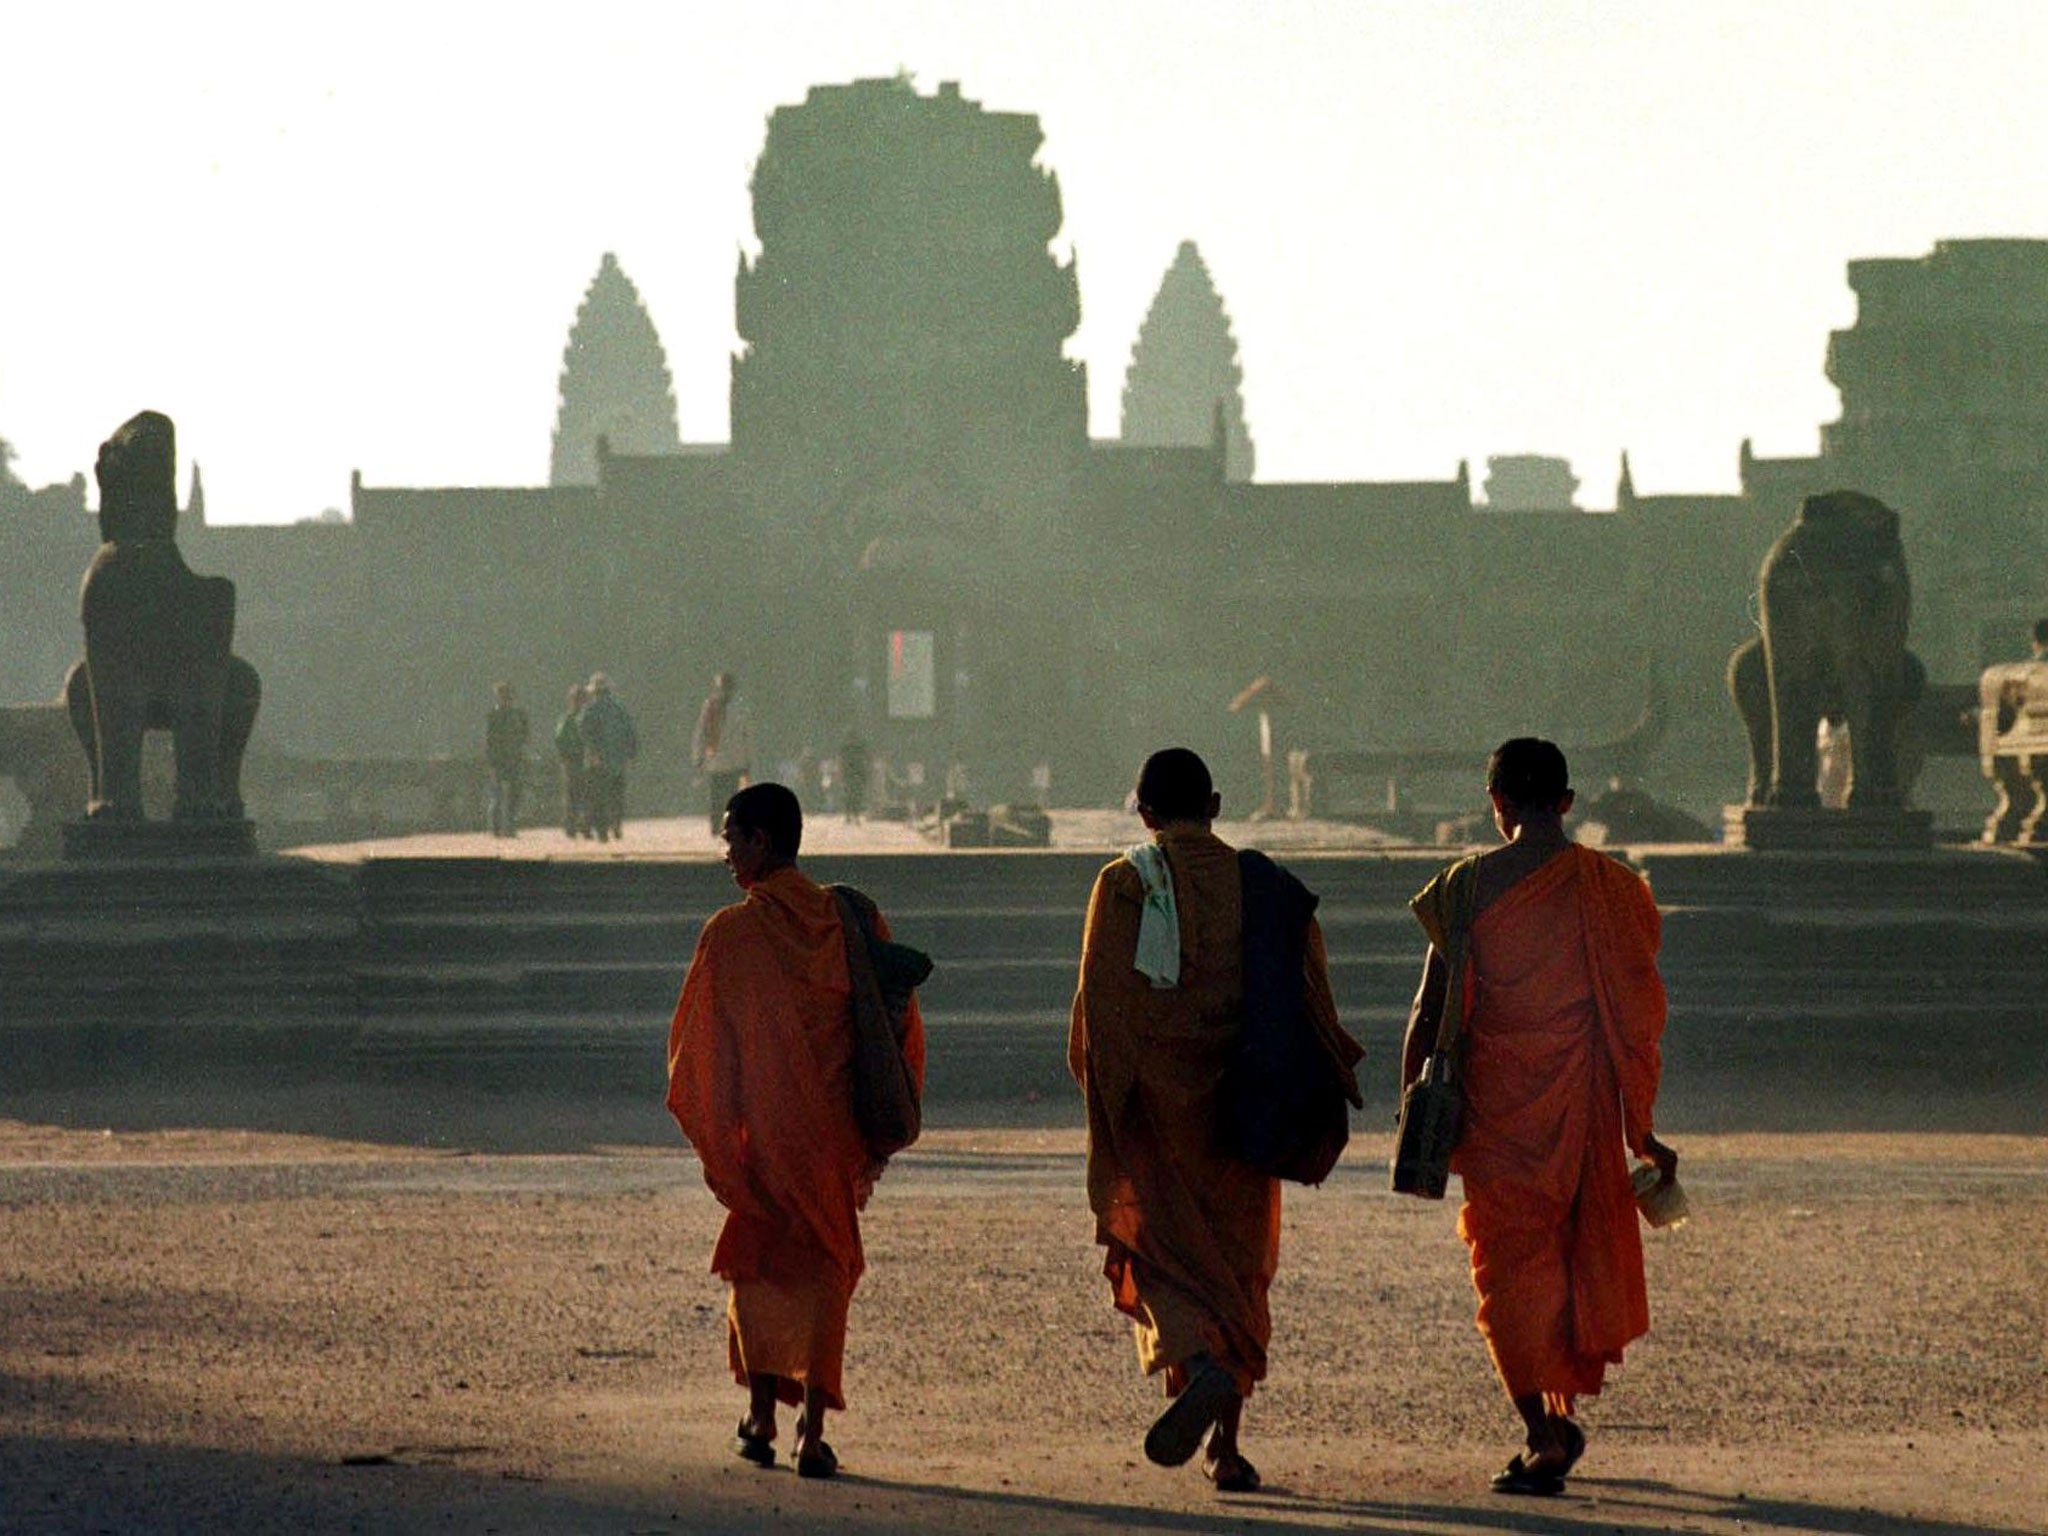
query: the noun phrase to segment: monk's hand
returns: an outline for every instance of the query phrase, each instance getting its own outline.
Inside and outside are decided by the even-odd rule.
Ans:
[[[1653,1134],[1647,1134],[1643,1141],[1643,1153],[1659,1170],[1662,1184],[1667,1186],[1674,1181],[1678,1162],[1678,1155],[1675,1150],[1663,1143]]]

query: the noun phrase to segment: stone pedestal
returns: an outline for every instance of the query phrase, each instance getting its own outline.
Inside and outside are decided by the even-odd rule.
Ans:
[[[1760,851],[1924,850],[1934,847],[1932,811],[1903,808],[1840,809],[1731,806],[1724,809],[1724,841],[1728,846]]]
[[[62,849],[65,860],[176,863],[197,860],[255,858],[257,851],[253,822],[248,820],[196,822],[103,819],[67,822],[62,828]]]

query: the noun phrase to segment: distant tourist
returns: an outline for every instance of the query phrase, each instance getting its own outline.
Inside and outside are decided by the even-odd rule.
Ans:
[[[841,791],[843,816],[849,824],[856,824],[863,820],[867,810],[870,792],[872,763],[869,746],[858,732],[852,732],[838,749],[838,774]]]
[[[800,802],[816,806],[823,802],[823,774],[820,759],[807,743],[801,750],[792,767],[789,782],[799,797]]]
[[[1843,810],[1849,806],[1854,786],[1854,742],[1849,720],[1843,715],[1822,714],[1816,726],[1816,792],[1822,809]]]
[[[762,782],[736,792],[722,814],[725,861],[746,898],[707,920],[683,985],[670,1033],[668,1106],[697,1152],[705,1181],[728,1213],[710,1267],[730,1283],[728,1350],[735,1379],[749,1391],[749,1408],[737,1425],[736,1454],[765,1468],[776,1464],[777,1404],[800,1406],[793,1451],[800,1476],[831,1476],[839,1463],[824,1434],[826,1411],[844,1408],[842,1368],[849,1304],[864,1265],[858,1216],[878,1171],[855,1111],[852,957],[839,898],[798,870],[803,815],[795,795],[782,785]],[[900,1061],[922,1093],[924,1030],[913,998],[901,1012]],[[868,906],[873,935],[887,941],[888,925]]]
[[[719,837],[725,804],[747,779],[751,768],[752,741],[749,714],[744,701],[738,697],[737,680],[728,672],[719,672],[712,679],[711,691],[702,704],[692,735],[692,765],[704,778],[708,800],[709,831],[714,838]]]
[[[485,755],[490,774],[489,807],[490,832],[497,837],[512,837],[517,835],[517,822],[523,794],[530,726],[528,713],[517,705],[511,685],[501,681],[494,685],[494,706],[487,715],[485,730]]]
[[[1149,1374],[1164,1371],[1171,1403],[1145,1437],[1145,1454],[1158,1465],[1183,1465],[1207,1439],[1204,1471],[1220,1492],[1254,1491],[1261,1478],[1238,1441],[1245,1400],[1266,1374],[1271,1330],[1268,1294],[1278,1263],[1282,1205],[1277,1180],[1226,1151],[1219,1133],[1224,1088],[1247,1017],[1246,930],[1251,923],[1286,935],[1300,980],[1296,995],[1319,1049],[1315,1059],[1331,1083],[1350,1082],[1360,1049],[1339,1027],[1311,896],[1269,860],[1254,861],[1266,874],[1255,894],[1248,866],[1210,830],[1221,806],[1207,767],[1197,754],[1178,747],[1153,754],[1137,779],[1137,810],[1155,838],[1102,869],[1091,896],[1069,1044],[1069,1066],[1084,1090],[1088,1123],[1087,1185],[1115,1306],[1134,1320],[1140,1366]],[[1281,914],[1281,883],[1293,894],[1291,928]]]
[[[2035,620],[2031,634],[2031,659],[2037,661],[2048,660],[2048,616]]]
[[[590,698],[577,718],[585,754],[585,792],[592,834],[601,842],[622,836],[627,766],[638,753],[638,736],[631,715],[612,692],[609,677],[601,671],[593,675],[588,684]]]
[[[1500,1493],[1557,1494],[1584,1451],[1587,1437],[1572,1416],[1577,1399],[1600,1392],[1606,1367],[1649,1328],[1642,1253],[1628,1150],[1655,1166],[1660,1186],[1673,1181],[1678,1157],[1651,1133],[1666,1001],[1656,962],[1661,920],[1644,881],[1625,865],[1571,841],[1562,824],[1574,801],[1564,755],[1550,742],[1520,737],[1502,744],[1488,763],[1487,791],[1504,846],[1464,860],[1441,872],[1412,903],[1431,943],[1403,1054],[1403,1086],[1415,1080],[1438,1041],[1447,998],[1458,999],[1466,1108],[1451,1167],[1464,1181],[1459,1231],[1469,1246],[1481,1334],[1526,1431],[1525,1446],[1492,1481]],[[1450,977],[1445,955],[1467,955],[1470,977]]]
[[[566,836],[572,839],[592,836],[587,793],[587,774],[584,742],[579,717],[591,697],[587,686],[580,682],[569,687],[564,714],[556,722],[553,741],[560,767],[563,827]]]

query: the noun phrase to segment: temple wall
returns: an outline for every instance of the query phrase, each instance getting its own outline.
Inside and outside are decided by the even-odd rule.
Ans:
[[[1740,793],[1743,752],[1720,679],[1728,654],[1748,631],[1755,566],[1784,517],[1739,498],[1648,498],[1627,514],[1476,512],[1465,483],[1225,486],[1210,450],[1091,448],[1068,506],[1048,512],[1063,536],[1032,547],[947,529],[944,504],[892,502],[869,569],[785,532],[799,509],[781,510],[728,454],[607,459],[598,489],[358,488],[351,523],[191,529],[184,544],[194,566],[238,581],[238,646],[266,681],[260,732],[281,749],[315,756],[474,754],[492,682],[510,680],[543,732],[569,682],[602,667],[640,720],[645,743],[635,807],[661,810],[695,800],[685,760],[690,726],[712,670],[735,670],[753,704],[765,761],[831,753],[851,728],[937,777],[955,756],[972,764],[977,796],[1020,796],[1036,762],[1053,766],[1056,799],[1113,799],[1137,758],[1164,740],[1211,753],[1235,802],[1256,791],[1256,726],[1225,706],[1255,676],[1273,676],[1291,695],[1277,717],[1284,750],[1473,750],[1525,730],[1577,745],[1619,736],[1648,705],[1652,664],[1670,702],[1668,733],[1647,788],[1703,812]],[[47,698],[76,652],[75,585],[93,545],[83,512],[77,538],[46,537],[5,566],[15,697]],[[886,719],[885,636],[898,626],[938,635],[941,710],[930,723]]]
[[[78,614],[79,586],[99,541],[95,522],[86,510],[82,482],[29,492],[0,488],[0,704],[45,702],[55,697],[69,668],[82,654],[82,637]]]

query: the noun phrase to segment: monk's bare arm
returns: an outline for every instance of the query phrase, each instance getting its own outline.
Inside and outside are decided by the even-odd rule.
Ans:
[[[1654,1108],[1662,1076],[1661,1040],[1666,1023],[1667,1001],[1656,958],[1661,938],[1661,916],[1647,885],[1635,871],[1624,869],[1610,876],[1614,903],[1623,915],[1613,926],[1615,937],[1608,947],[1610,974],[1607,988],[1618,1004],[1619,1044],[1613,1048],[1622,1092],[1625,1140],[1631,1151],[1655,1163],[1668,1180],[1675,1172],[1676,1154],[1654,1136]]]
[[[1101,871],[1092,892],[1084,932],[1079,976],[1070,1024],[1069,1067],[1076,1080],[1084,1083],[1104,1047],[1120,1054],[1121,1041],[1113,1038],[1127,1021],[1130,991],[1139,981],[1134,965],[1138,925],[1142,910],[1142,890],[1135,870],[1120,860]]]
[[[1401,1084],[1404,1089],[1419,1076],[1439,1037],[1444,1007],[1448,992],[1448,971],[1444,958],[1432,944],[1427,951],[1421,979],[1411,1009],[1403,1043]]]
[[[1099,946],[1099,932],[1107,871],[1097,877],[1092,889],[1085,919],[1076,994],[1071,1007],[1068,1058],[1070,1073],[1077,1083],[1085,1084],[1087,1075],[1089,972]]]

